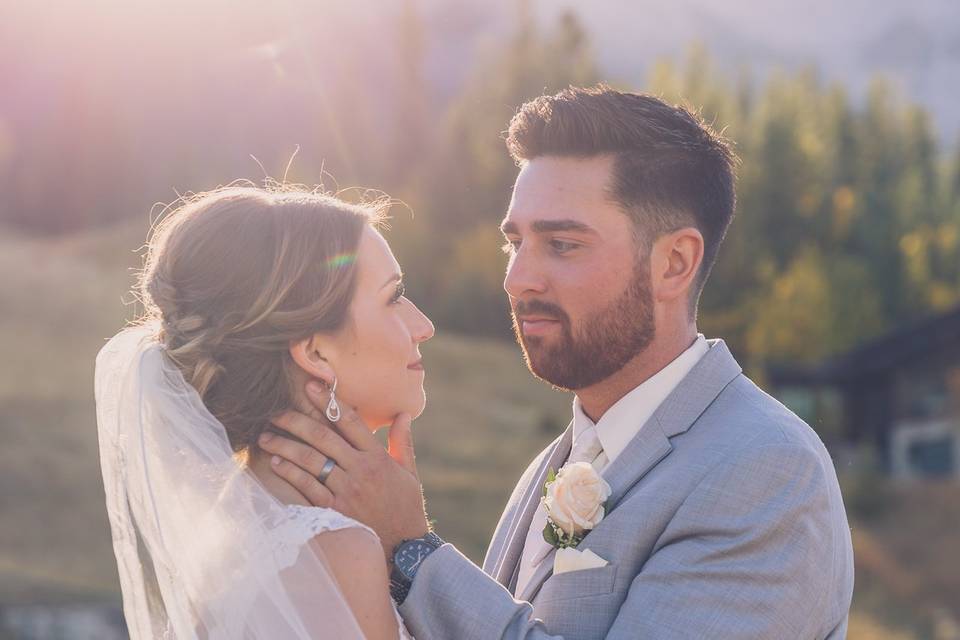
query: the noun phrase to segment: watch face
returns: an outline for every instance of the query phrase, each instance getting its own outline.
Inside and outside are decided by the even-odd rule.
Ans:
[[[423,540],[413,540],[404,544],[400,547],[395,555],[394,560],[395,565],[400,572],[409,579],[412,580],[420,564],[435,548]]]

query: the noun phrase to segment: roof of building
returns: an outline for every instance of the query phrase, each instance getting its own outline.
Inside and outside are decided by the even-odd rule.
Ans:
[[[817,366],[807,368],[775,364],[768,367],[768,375],[775,384],[815,385],[820,384],[841,384],[885,374],[902,366],[940,353],[945,349],[960,349],[960,305],[950,311],[923,319],[866,342],[848,352],[829,359]]]

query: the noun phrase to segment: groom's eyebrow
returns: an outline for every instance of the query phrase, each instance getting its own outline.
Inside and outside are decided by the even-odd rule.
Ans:
[[[531,226],[532,230],[537,233],[543,233],[563,231],[570,231],[584,233],[595,233],[594,229],[588,225],[579,221],[568,219],[561,219],[559,220],[542,220],[534,221]]]
[[[582,222],[571,219],[559,219],[557,220],[539,220],[532,222],[531,227],[532,231],[536,233],[545,233],[567,231],[595,234],[596,232],[592,227]],[[519,234],[519,228],[514,222],[506,222],[501,225],[501,232],[504,234]]]

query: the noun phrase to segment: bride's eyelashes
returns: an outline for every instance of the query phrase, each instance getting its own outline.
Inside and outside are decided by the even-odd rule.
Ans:
[[[404,296],[405,292],[405,285],[399,281],[394,292],[390,299],[390,303],[391,305],[399,303],[400,299]]]

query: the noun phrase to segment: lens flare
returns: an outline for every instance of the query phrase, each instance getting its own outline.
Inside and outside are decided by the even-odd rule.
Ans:
[[[339,268],[353,263],[356,259],[356,253],[340,253],[329,258],[326,262],[327,268]]]

